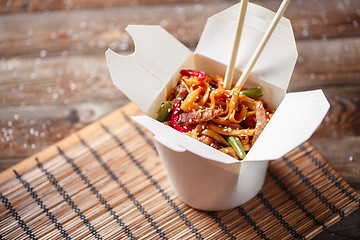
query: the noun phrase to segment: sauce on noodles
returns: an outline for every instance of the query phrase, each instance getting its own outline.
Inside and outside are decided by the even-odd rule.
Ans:
[[[158,120],[189,136],[194,138],[235,158],[242,159],[256,141],[272,115],[272,111],[270,111],[260,97],[263,93],[261,89],[254,89],[244,90],[237,86],[229,90],[223,88],[224,78],[218,75],[212,76],[208,76],[203,72],[192,70],[180,70],[181,77],[177,85],[160,108],[158,116]]]

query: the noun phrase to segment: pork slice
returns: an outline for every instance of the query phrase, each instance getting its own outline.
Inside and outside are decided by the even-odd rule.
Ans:
[[[184,100],[186,97],[188,93],[188,91],[185,85],[183,83],[177,86],[179,87],[176,88],[176,92],[175,93],[176,97],[172,100],[172,104],[174,105],[180,101]]]
[[[261,101],[257,101],[255,102],[256,116],[256,121],[255,132],[252,140],[252,144],[254,144],[265,127],[267,123],[266,118],[266,112],[262,102]]]
[[[205,135],[201,135],[198,139],[199,141],[216,149],[218,149],[220,146],[218,142],[213,138],[209,136]]]
[[[185,125],[192,124],[209,121],[214,118],[221,114],[224,111],[220,109],[216,110],[209,108],[205,108],[207,109],[202,109],[195,111],[181,113],[179,117],[179,123]]]

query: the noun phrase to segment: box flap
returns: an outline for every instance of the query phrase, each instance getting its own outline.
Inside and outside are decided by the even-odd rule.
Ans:
[[[176,152],[180,152],[187,151],[191,152],[206,159],[227,164],[240,162],[234,158],[215,149],[178,131],[148,116],[135,116],[131,118],[133,119],[145,127],[154,134],[154,138],[160,141],[166,146]]]
[[[129,25],[127,29],[135,42],[135,52],[128,56],[122,56],[108,49],[106,53],[109,68],[114,84],[122,91],[148,116],[138,117],[134,119],[153,132],[157,139],[167,141],[167,146],[175,151],[189,151],[210,160],[226,163],[238,162],[235,159],[179,132],[151,118],[157,110],[166,96],[166,90],[171,87],[169,82],[175,83],[179,75],[178,71],[181,67],[206,65],[210,60],[226,65],[230,56],[232,42],[239,8],[239,4],[209,18],[194,54],[160,26]],[[259,59],[253,70],[253,75],[247,83],[258,83],[267,90],[266,101],[272,105],[280,104],[272,118],[246,157],[243,161],[270,160],[279,158],[309,138],[321,122],[329,108],[329,104],[321,90],[287,94],[283,100],[297,57],[297,50],[291,25],[288,19],[282,18]],[[244,68],[267,29],[275,13],[249,2],[236,66],[239,71]]]
[[[283,100],[267,125],[243,161],[263,161],[279,159],[287,153],[311,137],[314,132],[321,123],[327,112],[330,106],[321,89],[303,92],[288,93]],[[132,118],[153,133],[155,138],[162,139],[166,139],[163,144],[176,151],[189,151],[197,155],[205,158],[211,160],[228,164],[237,162],[239,161],[186,135],[147,116],[137,116]]]
[[[310,138],[313,133],[321,123],[327,112],[330,106],[323,93],[322,90],[315,90],[306,92],[288,93],[279,106],[271,119],[243,161],[248,161],[271,160],[277,159],[283,156],[290,151]]]
[[[295,40],[291,24],[289,20],[283,17],[279,23],[253,69],[251,74],[264,81],[286,90],[289,82],[298,56],[296,46]],[[236,27],[237,16],[239,12],[240,3],[233,6],[209,18],[207,22],[196,49],[195,53],[214,59],[222,63],[227,65],[231,55],[232,45]],[[266,31],[275,13],[265,8],[255,4],[249,3],[242,32],[237,60],[235,67],[241,71],[245,68],[247,64]]]
[[[147,113],[149,109],[164,87],[171,79],[173,75],[192,52],[180,42],[160,26],[144,25],[129,25],[126,29],[134,40],[135,50],[133,54],[126,56],[118,54],[109,49],[106,52],[106,56],[110,73],[114,84],[132,101],[144,112]]]

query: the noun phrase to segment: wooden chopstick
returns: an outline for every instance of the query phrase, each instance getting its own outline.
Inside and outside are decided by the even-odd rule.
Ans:
[[[245,82],[249,76],[251,71],[259,57],[267,43],[276,27],[284,13],[287,7],[291,0],[283,0],[283,1],[280,6],[262,39],[254,53],[251,59],[244,70],[241,76],[236,84],[236,86],[242,86]]]
[[[230,89],[233,78],[235,67],[236,60],[238,52],[240,41],[242,31],[245,17],[248,3],[248,0],[242,0],[240,6],[239,15],[238,15],[236,32],[235,33],[233,47],[230,60],[226,70],[224,85],[225,90],[226,89]]]

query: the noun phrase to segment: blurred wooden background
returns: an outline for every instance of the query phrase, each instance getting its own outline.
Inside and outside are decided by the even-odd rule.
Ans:
[[[133,49],[133,42],[124,29],[129,24],[152,24],[161,25],[183,43],[191,49],[195,48],[208,17],[238,2],[237,1],[213,0],[137,0],[110,0],[106,1],[84,0],[2,0],[0,4],[0,171],[4,170],[118,108],[129,101],[120,91],[113,86],[107,67],[104,52],[108,48],[128,55]],[[360,34],[360,0],[293,0],[284,15],[291,20],[296,37],[299,56],[289,88],[289,92],[322,88],[331,105],[330,110],[322,124],[310,140],[315,147],[350,185],[360,192]],[[360,239],[360,212],[359,210],[319,235],[315,239]],[[253,0],[253,2],[275,11],[280,4],[281,0]]]

